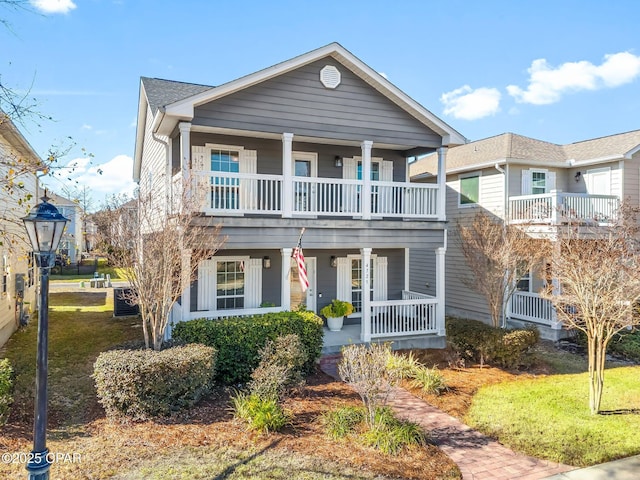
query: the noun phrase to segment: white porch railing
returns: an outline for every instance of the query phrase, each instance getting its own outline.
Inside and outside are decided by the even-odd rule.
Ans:
[[[596,195],[560,192],[553,192],[545,194],[509,197],[509,215],[511,223],[533,223],[556,224],[577,222],[598,225],[608,224],[615,220],[620,202],[618,196],[606,195]]]
[[[364,185],[361,180],[354,180],[312,177],[292,177],[292,198],[286,200],[283,195],[283,176],[256,174],[219,172],[194,172],[194,189],[200,197],[203,213],[222,215],[266,214],[281,215],[285,204],[290,202],[292,215],[338,215],[350,217],[363,216],[361,197]],[[430,184],[373,181],[371,185],[371,214],[375,217],[388,217],[436,219],[438,215],[437,206],[438,186]]]
[[[546,325],[553,326],[557,323],[555,309],[550,301],[542,298],[536,293],[523,292],[517,291],[512,296],[510,302],[510,307],[508,315],[512,318],[535,322]]]
[[[437,298],[414,292],[402,291],[402,300],[371,301],[371,338],[403,336],[422,334],[436,334],[438,330],[436,323],[436,312]]]

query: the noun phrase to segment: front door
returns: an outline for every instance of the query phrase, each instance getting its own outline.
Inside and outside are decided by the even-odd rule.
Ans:
[[[586,182],[588,194],[595,195],[611,195],[611,177],[610,168],[600,168],[596,169],[588,170],[586,174]]]
[[[292,152],[293,162],[293,168],[294,176],[299,178],[294,180],[294,212],[308,212],[312,213],[316,212],[316,183],[304,179],[309,178],[317,177],[317,154],[310,152]]]
[[[307,278],[309,285],[306,292],[302,292],[302,288],[299,281],[297,265],[295,260],[291,259],[290,282],[290,289],[291,295],[290,300],[291,308],[296,309],[303,305],[308,311],[316,312],[317,305],[316,302],[316,279],[317,263],[315,257],[305,257],[305,265],[307,274]]]

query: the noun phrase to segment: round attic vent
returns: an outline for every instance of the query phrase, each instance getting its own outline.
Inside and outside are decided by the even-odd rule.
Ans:
[[[340,84],[341,80],[341,75],[338,69],[331,65],[326,65],[320,72],[320,79],[323,85],[327,88],[334,89]]]

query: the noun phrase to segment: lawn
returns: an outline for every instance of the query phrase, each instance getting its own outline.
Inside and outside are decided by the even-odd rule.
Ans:
[[[606,371],[602,408],[605,414],[591,415],[588,406],[588,378],[586,373],[566,375],[556,375],[512,381],[481,388],[475,396],[466,419],[469,425],[497,439],[502,443],[516,450],[538,457],[576,466],[587,466],[633,455],[640,454],[640,381],[640,366],[611,368]]]
[[[140,339],[141,329],[137,319],[116,319],[111,316],[112,289],[51,293],[49,377],[49,414],[48,447],[54,454],[69,454],[69,458],[51,466],[51,477],[58,479],[90,478],[95,479],[201,479],[221,478],[292,479],[375,479],[412,478],[459,479],[459,471],[453,462],[434,445],[411,449],[398,456],[384,455],[371,448],[351,443],[330,440],[324,433],[318,417],[325,411],[338,406],[360,404],[359,397],[344,384],[320,373],[309,378],[307,385],[284,405],[293,415],[293,422],[280,433],[260,436],[246,431],[244,425],[233,419],[229,407],[229,390],[217,390],[187,414],[153,422],[118,424],[106,420],[101,406],[97,403],[91,374],[93,363],[99,352],[121,343]],[[9,421],[1,430],[0,447],[2,453],[31,451],[33,412],[33,387],[35,368],[36,325],[33,321],[27,328],[15,334],[0,355],[11,358],[16,372],[16,399]],[[0,463],[0,478],[22,478],[25,474],[23,463]]]

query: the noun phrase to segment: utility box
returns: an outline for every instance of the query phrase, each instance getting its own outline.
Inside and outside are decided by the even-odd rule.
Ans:
[[[139,305],[130,305],[124,297],[128,295],[132,290],[131,288],[114,288],[114,317],[136,316],[139,315]]]

